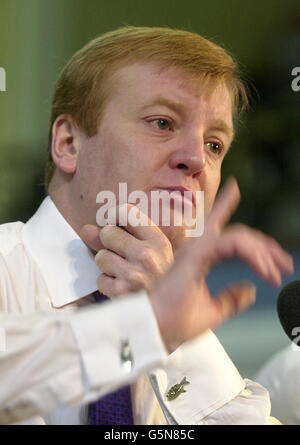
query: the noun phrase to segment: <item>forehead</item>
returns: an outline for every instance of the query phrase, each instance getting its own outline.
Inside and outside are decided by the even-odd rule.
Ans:
[[[111,84],[111,92],[110,97],[118,102],[120,107],[125,106],[128,111],[139,109],[156,102],[161,104],[169,102],[179,106],[176,108],[188,111],[197,113],[205,109],[217,119],[226,117],[228,122],[232,122],[232,103],[230,94],[225,84],[220,84],[213,88],[209,85],[205,84],[200,78],[196,79],[192,75],[173,67],[163,68],[151,63],[135,63],[116,70],[110,80]]]

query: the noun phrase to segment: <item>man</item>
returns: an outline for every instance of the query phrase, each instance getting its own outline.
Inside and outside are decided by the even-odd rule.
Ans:
[[[3,271],[1,282],[1,310],[5,312],[30,314],[32,326],[24,319],[21,331],[16,327],[17,319],[10,321],[4,318],[11,346],[2,357],[7,369],[2,374],[6,389],[10,383],[8,369],[32,369],[25,380],[13,373],[20,383],[13,397],[6,394],[2,417],[11,422],[51,410],[57,405],[85,405],[59,409],[31,422],[62,423],[89,423],[87,403],[131,382],[131,399],[134,424],[165,424],[271,423],[268,393],[260,385],[242,378],[210,330],[254,301],[254,288],[248,283],[229,285],[213,301],[204,282],[211,266],[222,259],[236,255],[243,259],[270,284],[279,285],[281,272],[292,272],[292,259],[271,238],[241,225],[223,229],[240,199],[235,180],[230,180],[213,209],[213,204],[219,187],[222,162],[233,139],[233,117],[239,107],[239,97],[246,104],[245,89],[236,72],[236,65],[224,50],[196,34],[164,28],[145,28],[125,27],[100,37],[75,54],[59,77],[53,101],[46,181],[49,195],[29,222],[4,225],[1,231],[1,259]],[[138,207],[120,204],[119,185],[126,182],[128,193],[142,190],[149,198],[153,191],[180,191],[182,205],[187,204],[183,191],[204,191],[204,215],[207,219],[204,235],[195,241],[185,239],[185,222],[180,226],[151,225],[151,211],[147,216],[149,225],[137,227],[129,223],[123,228],[109,225],[99,229],[96,224],[98,192],[110,190],[117,198],[118,222]],[[171,389],[185,378],[190,383],[172,399],[167,398]],[[94,306],[96,287],[113,301]],[[55,312],[40,319],[36,311]],[[47,366],[40,365],[41,357],[47,357]],[[195,215],[195,198],[190,201]],[[174,217],[175,205],[169,210]],[[78,306],[89,306],[84,311]]]

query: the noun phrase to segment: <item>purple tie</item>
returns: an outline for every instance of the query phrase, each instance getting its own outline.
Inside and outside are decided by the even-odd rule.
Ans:
[[[131,401],[130,386],[126,386],[118,390],[103,397],[97,401],[90,404],[89,407],[89,423],[92,425],[134,425],[133,418]],[[93,294],[97,302],[103,302],[109,298],[98,291],[93,293]]]

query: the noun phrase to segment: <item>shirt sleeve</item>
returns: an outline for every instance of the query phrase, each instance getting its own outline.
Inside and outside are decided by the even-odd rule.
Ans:
[[[170,355],[164,368],[158,368],[149,373],[149,377],[162,409],[169,424],[198,425],[206,425],[273,424],[280,423],[275,419],[270,417],[271,408],[268,390],[259,384],[247,379],[243,379],[215,335],[211,331],[207,332],[193,340],[185,343]],[[184,386],[185,392],[180,392],[176,398],[169,400],[167,394],[171,387],[179,383],[185,378],[189,383]]]
[[[87,403],[135,380],[139,374],[163,364],[167,356],[150,303],[145,293],[141,292],[112,301],[77,310],[73,314],[37,312],[26,315],[0,313],[0,424],[7,424],[20,421],[52,410],[61,405],[74,405]],[[126,344],[126,356],[123,351]]]

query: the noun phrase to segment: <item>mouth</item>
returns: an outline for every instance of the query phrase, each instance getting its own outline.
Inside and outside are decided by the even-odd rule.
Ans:
[[[171,186],[169,187],[156,187],[153,189],[151,190],[165,191],[169,193],[176,191],[180,192],[183,201],[188,202],[189,202],[194,206],[196,205],[196,201],[195,194],[192,190],[182,186]]]

